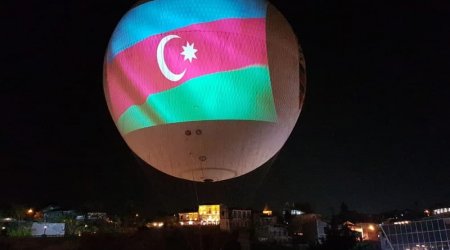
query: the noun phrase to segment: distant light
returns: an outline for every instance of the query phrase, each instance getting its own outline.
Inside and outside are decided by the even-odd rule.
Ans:
[[[402,224],[400,225],[404,224],[408,224],[411,222],[409,221],[397,221],[399,222],[394,222],[394,224]]]
[[[160,227],[164,226],[164,223],[162,222],[154,222],[147,224],[147,227],[162,228]],[[182,222],[180,222],[180,225],[184,225],[184,223]]]
[[[263,210],[262,213],[267,216],[271,216],[272,215],[272,211],[270,210]]]
[[[370,229],[371,231],[375,230],[374,226],[373,225],[369,225],[368,229],[369,227],[369,231]]]
[[[32,214],[33,213],[33,209],[31,208],[27,210],[27,214]]]
[[[303,212],[299,210],[293,210],[295,209],[291,210],[291,215],[299,215],[303,214]]]
[[[1,229],[4,230],[7,228],[3,226],[2,227]]]

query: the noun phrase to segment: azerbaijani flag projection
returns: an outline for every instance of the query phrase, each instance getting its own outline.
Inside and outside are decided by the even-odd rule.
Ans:
[[[135,130],[158,125],[183,122],[214,120],[247,120],[275,122],[277,118],[271,85],[266,44],[266,15],[267,3],[262,0],[155,0],[138,5],[125,14],[114,31],[108,47],[105,63],[105,91],[111,114],[121,133],[126,134]]]

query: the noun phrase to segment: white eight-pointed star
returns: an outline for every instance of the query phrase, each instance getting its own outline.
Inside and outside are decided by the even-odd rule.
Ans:
[[[189,60],[191,63],[193,58],[197,59],[196,55],[195,54],[197,51],[198,50],[194,48],[194,43],[191,44],[190,45],[188,41],[186,46],[182,46],[183,48],[183,52],[181,52],[181,55],[184,55],[184,60]]]

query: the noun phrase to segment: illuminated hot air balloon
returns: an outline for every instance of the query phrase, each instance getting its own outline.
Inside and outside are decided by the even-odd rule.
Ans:
[[[241,176],[254,170],[272,158],[284,145],[299,118],[304,98],[306,81],[304,60],[297,38],[288,22],[272,4],[263,0],[153,0],[136,5],[124,15],[118,24],[110,40],[104,62],[104,90],[109,110],[115,123],[123,138],[132,151],[151,166],[171,176],[194,181],[219,181]]]

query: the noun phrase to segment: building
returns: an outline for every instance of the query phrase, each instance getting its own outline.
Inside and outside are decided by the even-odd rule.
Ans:
[[[445,207],[441,208],[437,208],[433,209],[433,214],[437,216],[441,216],[450,217],[450,207]]]
[[[363,222],[359,223],[353,223],[348,221],[343,224],[343,225],[347,227],[352,231],[357,233],[357,237],[359,241],[378,241],[379,239],[379,225],[374,223],[367,223]]]
[[[254,213],[253,218],[254,230],[255,234],[254,236],[256,241],[263,244],[267,243],[271,244],[275,244],[285,246],[292,246],[292,237],[289,235],[288,226],[284,224],[279,222],[278,216],[274,214],[272,210],[269,209],[267,204],[262,211],[258,213]]]
[[[88,212],[86,218],[88,220],[101,220],[108,221],[109,219],[109,218],[106,212]]]
[[[255,227],[257,227],[267,225],[274,225],[278,224],[278,217],[273,214],[273,211],[268,208],[267,206],[267,204],[261,213],[254,213],[253,216],[253,222]]]
[[[305,243],[319,243],[323,242],[326,237],[325,229],[329,224],[322,220],[321,215],[313,213],[302,213],[300,214],[291,216],[289,221],[287,225],[288,225],[291,234],[297,241]]]
[[[220,208],[220,229],[224,231],[232,231],[242,229],[250,229],[252,226],[252,210],[250,209],[233,208],[229,208],[226,206],[222,205]]]
[[[231,212],[231,228],[237,229],[242,228],[247,229],[251,227],[252,221],[252,211],[249,209],[233,209],[229,212]]]
[[[63,237],[65,234],[65,223],[55,223],[37,222],[33,222],[31,228],[31,235],[34,237],[48,237],[46,236],[55,237]]]
[[[286,246],[290,246],[292,243],[292,238],[293,237],[289,236],[287,227],[284,225],[279,224],[277,225],[263,225],[256,228],[255,229],[255,233],[257,241],[263,243],[273,243]]]
[[[178,213],[179,224],[182,226],[187,226],[196,225],[200,224],[200,220],[199,213],[197,212],[181,212],[183,213]]]
[[[220,208],[221,206],[217,204],[212,204],[214,205],[199,205],[198,212],[201,226],[202,225],[219,225],[220,221]]]
[[[42,218],[39,218],[40,219],[45,222],[50,222],[57,223],[62,222],[65,220],[63,219],[72,218],[76,218],[79,213],[78,213],[74,210],[63,209],[57,206],[49,206],[43,209],[42,210]],[[37,219],[39,219],[38,218],[34,218]]]
[[[431,217],[426,217],[416,220],[408,220],[382,223],[380,226],[381,232],[380,236],[381,246],[382,250],[428,250],[432,249],[441,250],[450,250],[450,217],[438,216],[429,216]]]
[[[282,218],[281,218],[284,224],[289,224],[292,218],[293,217],[306,213],[300,209],[293,203],[286,202],[282,211]]]
[[[204,225],[202,226],[211,225],[220,225],[220,211],[221,205],[217,204],[213,204],[211,205],[199,205],[197,212],[192,211],[188,212],[184,212],[178,213],[179,224],[182,226],[195,225]]]

